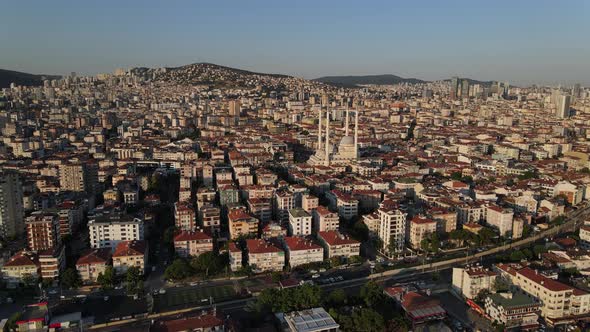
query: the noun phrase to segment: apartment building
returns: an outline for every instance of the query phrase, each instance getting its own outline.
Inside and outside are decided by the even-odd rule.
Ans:
[[[88,225],[90,237],[90,246],[93,248],[103,248],[108,247],[112,249],[116,248],[118,243],[122,241],[139,241],[144,240],[144,223],[142,219],[119,213],[113,213],[111,214],[97,214],[89,216],[89,220]]]
[[[235,242],[228,242],[229,263],[231,271],[237,271],[241,269],[242,267],[242,259],[243,261],[242,251],[236,244]]]
[[[379,237],[383,242],[383,248],[387,250],[392,250],[391,254],[403,251],[405,248],[405,244],[407,223],[406,219],[408,215],[395,207],[382,206],[378,211],[380,221],[379,232]]]
[[[59,229],[59,222],[56,214],[42,211],[35,211],[25,220],[28,248],[33,251],[43,251],[58,246],[60,242]]]
[[[194,231],[196,228],[196,213],[193,207],[186,201],[181,202],[176,202],[174,205],[174,210],[175,224],[178,229],[186,231]]]
[[[259,220],[249,214],[243,209],[231,209],[228,214],[229,224],[230,239],[236,239],[242,235],[257,235],[259,227]]]
[[[23,191],[19,175],[15,172],[0,172],[0,237],[5,239],[21,235],[25,232],[24,217]]]
[[[425,239],[427,239],[429,235],[437,232],[437,222],[429,218],[421,216],[416,216],[409,222],[409,240],[410,246],[414,249],[421,249],[421,242]]]
[[[310,214],[301,208],[294,208],[289,210],[289,222],[288,224],[289,228],[289,232],[292,236],[296,236],[300,235],[304,236],[306,235],[310,235],[312,231],[312,218]]]
[[[287,223],[289,219],[289,211],[295,207],[295,199],[294,195],[291,191],[285,190],[277,191],[274,196],[274,214],[278,222],[283,223]]]
[[[501,236],[506,236],[512,234],[513,222],[513,211],[510,209],[502,208],[495,205],[487,206],[486,217],[486,223],[491,226],[497,229]]]
[[[350,220],[358,215],[358,208],[359,204],[358,200],[354,198],[350,195],[337,190],[335,190],[330,192],[326,193],[326,197],[330,203],[329,206],[332,210],[337,210],[339,217],[345,220]]]
[[[290,237],[284,237],[283,240],[287,261],[286,263],[292,268],[297,266],[315,262],[322,262],[324,259],[324,249],[310,238],[295,236]]]
[[[111,265],[112,256],[110,248],[103,248],[99,249],[91,249],[85,253],[77,260],[76,264],[76,268],[83,282],[88,282],[93,283],[97,281],[99,274],[104,273],[107,267]]]
[[[114,269],[117,274],[125,274],[129,268],[133,266],[138,268],[141,273],[144,273],[147,263],[147,246],[145,242],[141,240],[134,240],[130,241],[119,241],[112,256],[113,266]]]
[[[468,299],[473,299],[483,290],[491,290],[499,274],[482,267],[474,266],[475,267],[459,268],[453,268],[452,277],[452,290]]]
[[[204,232],[200,231],[181,231],[175,235],[173,240],[174,244],[175,253],[182,257],[187,257],[191,256],[195,257],[200,255],[204,253],[213,251],[213,238]]]
[[[317,208],[312,211],[313,228],[315,232],[322,231],[322,232],[329,231],[334,231],[338,230],[339,226],[339,217],[337,213],[331,211],[327,208],[323,206],[317,206]]]
[[[256,272],[273,271],[282,271],[285,264],[285,254],[282,248],[273,242],[260,239],[250,239],[246,240],[248,263]]]
[[[341,233],[337,231],[326,231],[317,233],[318,239],[324,248],[324,259],[330,259],[334,257],[344,257],[348,258],[360,255],[360,242],[353,239],[348,236]]]

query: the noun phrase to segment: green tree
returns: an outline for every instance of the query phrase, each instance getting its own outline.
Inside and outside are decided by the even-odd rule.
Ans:
[[[229,261],[227,254],[221,255],[217,255],[212,252],[207,252],[191,259],[190,265],[194,272],[201,274],[205,276],[214,275],[222,272]]]
[[[134,266],[130,266],[132,267],[129,267],[126,274],[127,290],[129,293],[136,294],[140,293],[143,289],[143,285],[142,274],[139,268]]]
[[[383,318],[379,313],[374,310],[365,308],[361,308],[360,310],[355,310],[350,316],[344,315],[339,315],[341,327],[343,331],[384,331],[385,327],[385,322]]]
[[[38,281],[38,277],[35,276],[31,274],[25,274],[22,278],[22,283],[26,286],[34,286],[37,281]]]
[[[450,177],[451,179],[456,181],[460,181],[462,177],[462,173],[460,172],[453,172]]]
[[[516,262],[518,262],[523,260],[526,258],[522,251],[518,250],[516,250],[511,252],[509,257],[511,261]]]
[[[68,268],[61,274],[60,279],[61,283],[65,288],[70,289],[81,287],[82,283],[80,276],[78,272],[75,268]]]
[[[326,298],[326,302],[329,306],[334,307],[339,307],[346,304],[348,299],[346,294],[344,290],[342,289],[336,289],[329,293],[328,297]]]
[[[112,266],[107,266],[104,272],[105,273],[99,273],[97,280],[103,290],[105,290],[113,288],[115,279],[115,275],[114,270]]]
[[[537,257],[541,254],[546,253],[548,251],[545,245],[538,244],[540,245],[535,245],[533,248],[533,252],[536,257]]]
[[[501,277],[500,277],[495,278],[492,289],[496,292],[505,292],[509,291],[510,287],[510,285],[505,279]]]
[[[381,287],[373,281],[370,281],[362,287],[360,291],[360,297],[368,307],[373,307],[382,302],[385,298]]]
[[[165,270],[164,275],[167,280],[181,280],[190,277],[192,274],[192,270],[188,263],[184,259],[178,258],[173,261]]]

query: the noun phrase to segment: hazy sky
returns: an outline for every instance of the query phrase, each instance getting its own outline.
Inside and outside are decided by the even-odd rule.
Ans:
[[[175,66],[197,62],[210,62],[255,71],[281,73],[312,78],[329,75],[393,74],[424,79],[440,79],[455,75],[486,80],[507,80],[516,84],[542,83],[551,84],[580,82],[590,86],[590,1],[586,0],[500,0],[364,1],[326,0],[304,1],[211,0],[207,1],[132,1],[128,0],[108,1],[51,1],[2,0],[0,26],[0,68],[47,74],[62,74],[74,71],[85,74],[111,72],[117,67],[147,66],[154,67]]]

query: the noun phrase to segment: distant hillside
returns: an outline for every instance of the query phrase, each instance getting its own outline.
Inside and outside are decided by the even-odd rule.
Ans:
[[[58,79],[62,76],[52,75],[38,75],[20,72],[8,70],[0,69],[0,88],[9,88],[11,83],[16,83],[17,85],[30,86],[35,86],[42,85],[44,79]]]
[[[375,85],[392,85],[402,83],[409,83],[413,84],[420,83],[424,83],[425,81],[419,79],[413,78],[405,78],[398,76],[390,74],[383,75],[377,75],[355,76],[331,76],[321,77],[314,80],[328,84],[346,87],[355,87],[359,85],[366,85],[370,84]]]

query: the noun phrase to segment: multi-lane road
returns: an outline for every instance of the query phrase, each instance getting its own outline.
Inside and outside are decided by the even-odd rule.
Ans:
[[[419,265],[411,267],[394,269],[361,277],[320,285],[321,288],[327,291],[338,289],[360,287],[370,280],[374,280],[379,282],[386,281],[419,280],[424,274],[448,269],[452,267],[474,262],[476,262],[486,257],[521,247],[528,246],[538,241],[552,237],[568,231],[573,231],[579,228],[590,215],[590,204],[568,214],[565,223],[555,226],[523,239],[514,242],[462,257]],[[254,298],[250,297],[217,303],[199,306],[178,310],[151,314],[144,319],[150,320],[162,317],[167,317],[212,308],[213,304],[219,310],[229,312],[243,308],[243,307]],[[95,325],[92,329],[103,331],[111,331],[114,325],[129,324],[131,325],[140,323],[139,320],[132,319],[128,321],[114,323],[107,325]]]

